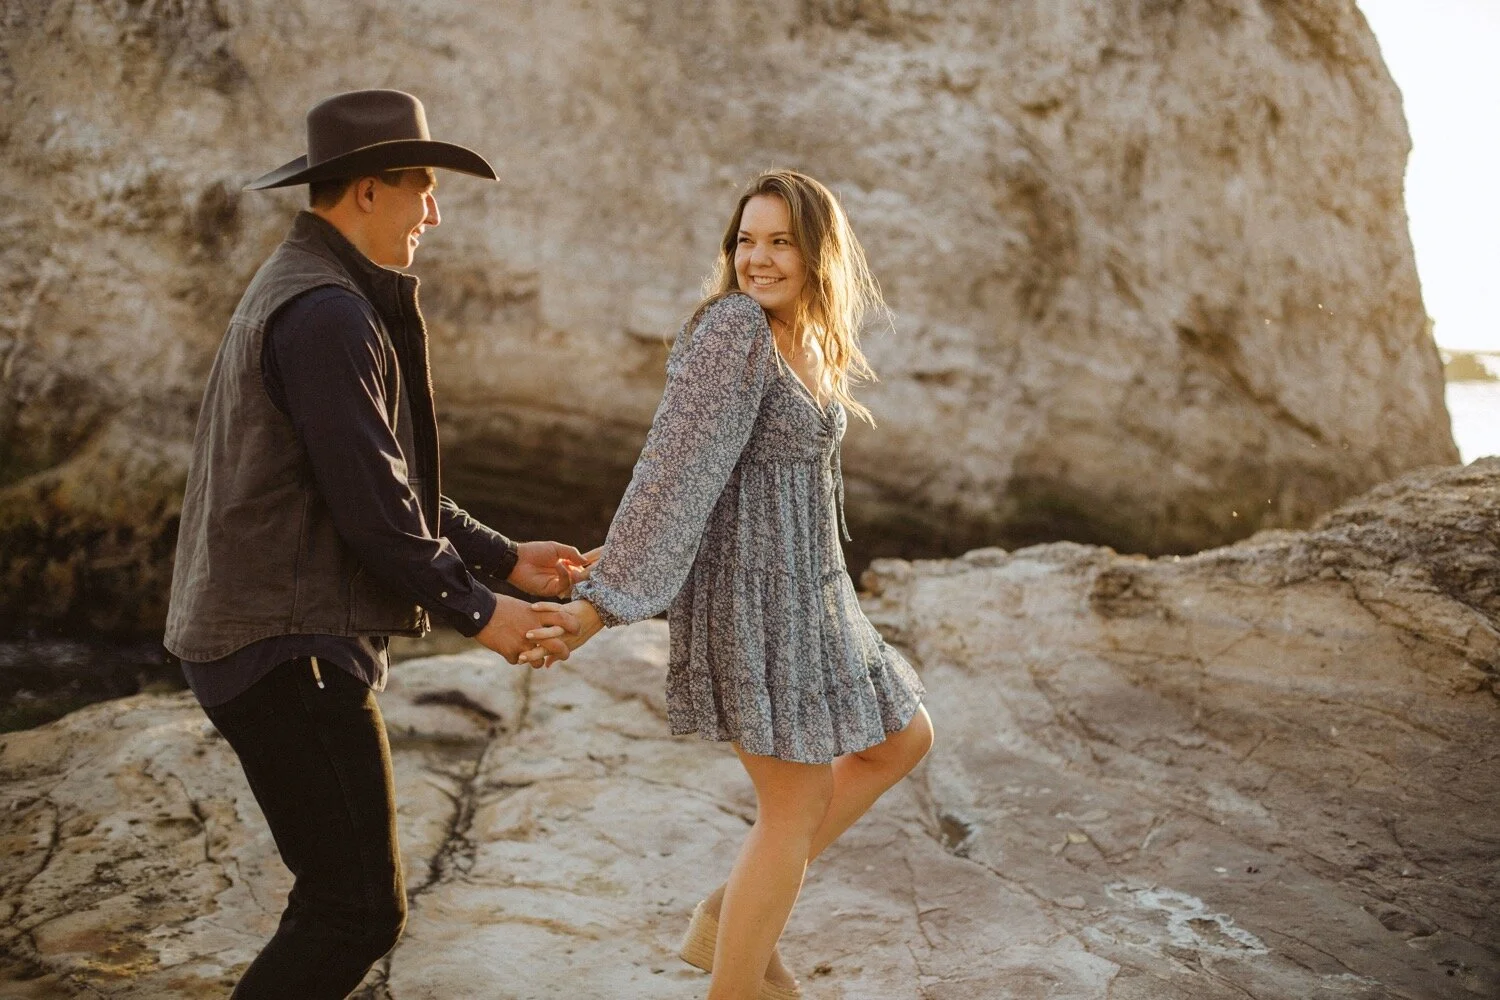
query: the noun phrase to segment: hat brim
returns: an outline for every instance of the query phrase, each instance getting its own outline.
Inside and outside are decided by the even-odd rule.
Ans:
[[[476,152],[458,145],[434,140],[393,140],[360,148],[309,167],[305,154],[245,185],[248,191],[298,185],[336,178],[368,176],[390,170],[428,167],[451,170],[495,181],[498,177],[490,164]]]

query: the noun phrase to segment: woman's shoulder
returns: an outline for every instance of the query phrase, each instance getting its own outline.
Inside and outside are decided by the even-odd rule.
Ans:
[[[731,330],[738,333],[753,335],[763,329],[770,330],[764,311],[755,300],[742,291],[730,291],[713,297],[701,304],[689,325],[695,330],[702,328]]]
[[[683,358],[689,355],[726,355],[755,358],[772,350],[769,324],[761,307],[749,296],[738,290],[718,295],[702,303],[680,331],[671,352],[671,358]]]

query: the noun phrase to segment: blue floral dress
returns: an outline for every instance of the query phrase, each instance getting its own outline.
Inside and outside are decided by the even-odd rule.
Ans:
[[[642,620],[669,608],[670,652],[666,703],[673,734],[698,733],[710,740],[733,740],[749,753],[814,764],[876,745],[911,721],[924,691],[909,663],[880,637],[860,607],[841,552],[843,486],[838,453],[848,418],[836,400],[821,408],[776,351],[765,313],[747,294],[733,293],[714,301],[680,334],[668,360],[666,390],[592,576],[574,589],[611,626]]]

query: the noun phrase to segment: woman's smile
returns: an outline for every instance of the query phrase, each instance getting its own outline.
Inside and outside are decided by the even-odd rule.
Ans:
[[[755,300],[770,316],[787,323],[794,321],[797,304],[806,282],[806,265],[793,236],[789,206],[778,194],[756,195],[746,203],[742,213],[735,251],[734,265],[738,286]]]

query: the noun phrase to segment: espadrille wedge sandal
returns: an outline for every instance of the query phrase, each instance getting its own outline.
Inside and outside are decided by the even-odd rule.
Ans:
[[[679,950],[679,956],[688,964],[711,973],[718,930],[718,920],[708,913],[704,902],[700,902],[695,908],[686,933]],[[803,995],[800,988],[782,986],[763,980],[756,1000],[802,1000]]]

